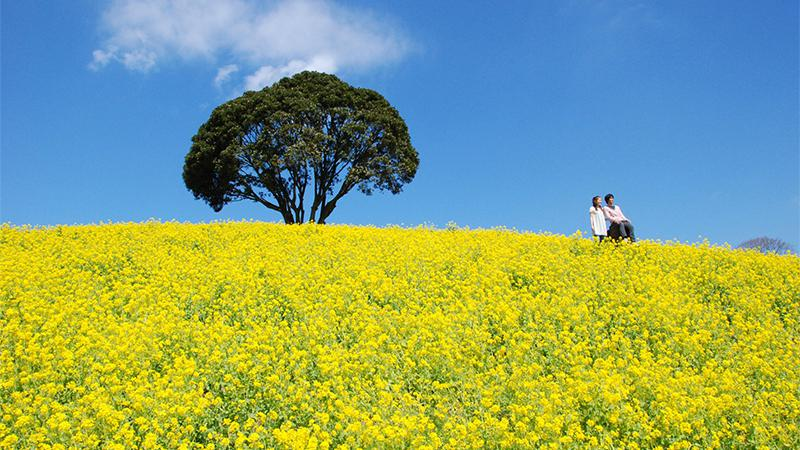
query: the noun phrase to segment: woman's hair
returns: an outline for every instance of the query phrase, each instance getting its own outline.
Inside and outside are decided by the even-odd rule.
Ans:
[[[592,199],[592,205],[593,207],[596,206],[595,201],[597,199],[601,199],[601,197],[599,196],[594,196]]]
[[[608,203],[609,199],[614,198],[614,195],[610,193],[606,195],[605,198],[604,197],[606,203]]]

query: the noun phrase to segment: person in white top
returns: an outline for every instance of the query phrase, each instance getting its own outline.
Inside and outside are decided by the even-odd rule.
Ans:
[[[607,235],[607,229],[606,220],[602,206],[600,196],[596,196],[592,198],[592,205],[590,208],[590,220],[593,236],[598,237],[600,243]]]

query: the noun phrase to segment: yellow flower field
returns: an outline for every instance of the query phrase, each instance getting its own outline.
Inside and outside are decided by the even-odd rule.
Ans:
[[[201,224],[152,221],[78,226],[0,228],[0,448],[178,448],[189,449],[258,448],[339,449],[374,448],[665,448],[800,448],[800,259],[794,255],[766,255],[700,244],[643,242],[600,245],[582,237],[522,233],[511,230],[478,230],[232,222]]]

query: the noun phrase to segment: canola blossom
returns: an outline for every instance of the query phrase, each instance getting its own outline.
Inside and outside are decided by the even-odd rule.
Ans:
[[[708,245],[648,241],[599,244],[583,237],[527,233],[502,229],[480,230],[234,222],[199,224],[151,221],[77,226],[0,227],[0,448],[354,449],[575,448],[642,449],[737,448],[800,448],[800,259],[795,255],[768,255]]]

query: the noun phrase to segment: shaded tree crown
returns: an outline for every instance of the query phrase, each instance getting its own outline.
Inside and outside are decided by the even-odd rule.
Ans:
[[[259,91],[247,91],[241,96],[218,106],[192,139],[192,146],[185,159],[183,180],[196,199],[203,199],[218,213],[227,203],[245,199],[255,201],[281,214],[286,223],[301,223],[308,220],[324,224],[341,198],[355,188],[370,196],[375,189],[398,194],[414,177],[419,163],[418,153],[411,143],[407,126],[397,110],[380,94],[370,89],[352,87],[332,74],[307,71],[283,79]]]

